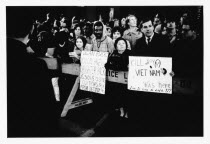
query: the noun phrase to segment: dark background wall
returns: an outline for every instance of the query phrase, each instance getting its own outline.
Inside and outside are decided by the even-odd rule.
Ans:
[[[110,8],[114,8],[115,10],[114,17],[116,18],[120,18],[125,17],[129,14],[134,14],[140,19],[145,16],[155,16],[155,14],[160,13],[167,17],[172,17],[176,19],[180,18],[181,15],[185,12],[190,12],[192,16],[196,19],[198,15],[202,15],[203,13],[203,7],[201,6],[86,6],[82,7],[78,6],[30,6],[28,7],[23,7],[21,8],[26,8],[31,10],[31,12],[35,17],[40,18],[45,18],[45,16],[47,12],[62,13],[71,19],[74,15],[75,16],[79,18],[86,18],[90,20],[91,21],[97,20],[100,14],[101,14],[104,20],[108,20]]]

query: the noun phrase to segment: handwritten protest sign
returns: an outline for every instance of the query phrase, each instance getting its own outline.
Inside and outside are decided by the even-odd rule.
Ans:
[[[130,56],[129,59],[129,64],[128,83],[128,89],[131,90],[142,91],[158,93],[163,93],[172,94],[172,76],[171,78],[170,73],[172,70],[172,58],[154,57],[138,57]]]
[[[106,74],[106,70],[104,66],[104,65],[107,61],[108,56],[108,52],[103,52],[87,51],[83,51],[81,55],[81,60],[80,79],[80,89],[83,90],[97,93],[104,94],[105,94],[105,88]]]

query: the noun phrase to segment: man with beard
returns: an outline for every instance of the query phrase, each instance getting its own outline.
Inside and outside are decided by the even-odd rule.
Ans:
[[[114,45],[112,39],[109,37],[105,35],[105,29],[106,31],[105,27],[102,22],[98,21],[94,24],[94,33],[95,37],[92,41],[92,43],[91,41],[92,46],[91,50],[94,51],[103,52],[107,52],[112,53],[114,49]]]

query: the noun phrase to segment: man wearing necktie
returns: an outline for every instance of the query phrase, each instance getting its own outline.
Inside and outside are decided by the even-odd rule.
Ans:
[[[168,57],[172,54],[170,54],[170,50],[169,46],[170,46],[169,40],[168,40],[164,37],[154,32],[154,27],[151,19],[147,18],[145,19],[144,19],[141,25],[141,30],[143,34],[143,37],[137,40],[135,48],[131,51],[134,51],[132,52],[134,56],[155,56]]]
[[[172,117],[170,113],[170,100],[169,95],[165,94],[147,92],[137,91],[129,91],[131,96],[129,102],[129,117],[133,126],[131,126],[134,133],[133,136],[166,136],[171,134],[172,129],[170,129],[170,118]],[[151,19],[144,19],[141,25],[141,32],[143,33],[143,37],[137,40],[136,45],[134,49],[132,49],[132,55],[135,56],[159,57],[170,57],[170,51],[169,44],[170,46],[169,40],[158,34],[154,32],[154,27]]]

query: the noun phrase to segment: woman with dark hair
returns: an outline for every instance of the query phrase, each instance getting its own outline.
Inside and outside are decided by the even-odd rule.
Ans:
[[[80,36],[83,36],[84,32],[83,34],[83,30],[80,24],[76,24],[74,27],[73,32],[70,33],[71,42],[72,40],[75,44],[76,39]]]
[[[106,69],[117,71],[128,71],[129,55],[132,53],[128,49],[127,41],[124,38],[120,37],[117,39],[116,40],[114,45],[116,49],[116,51],[115,49],[109,58],[107,64],[105,65]],[[127,107],[128,107],[127,100],[128,102],[127,91],[127,85],[110,82],[107,82],[107,90],[109,94],[111,99],[113,99],[113,107],[118,110],[119,108],[120,112],[120,116],[123,117],[128,118]],[[118,90],[116,93],[115,89],[119,89]]]
[[[120,37],[117,39],[116,40],[114,44],[116,50],[114,50],[110,57],[109,56],[108,63],[106,65],[108,69],[111,69],[117,71],[127,71],[128,69],[128,57],[130,54],[130,50],[128,49],[128,45],[126,40],[124,38]]]
[[[114,43],[115,43],[115,40],[120,37],[122,37],[123,33],[122,28],[118,26],[116,28],[115,26],[112,30],[111,37]],[[130,42],[127,40],[126,39],[128,47],[127,49],[131,50],[129,49],[131,49]]]
[[[87,41],[85,37],[81,36],[77,37],[75,44],[74,51],[69,53],[69,56],[73,58],[73,62],[74,62],[78,63],[80,59],[81,55],[81,52],[84,50],[87,43]]]

